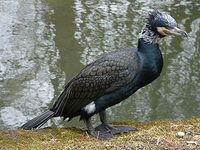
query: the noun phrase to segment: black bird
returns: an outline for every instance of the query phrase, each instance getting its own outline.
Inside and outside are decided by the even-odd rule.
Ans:
[[[75,76],[65,87],[65,88],[54,104],[49,110],[27,122],[21,127],[24,129],[31,129],[36,128],[42,125],[52,117],[63,117],[69,121],[74,117],[78,116],[85,121],[88,133],[96,138],[105,139],[111,139],[115,133],[127,132],[134,129],[127,126],[111,126],[107,121],[105,111],[107,108],[119,103],[130,96],[140,88],[145,86],[153,81],[160,75],[163,65],[163,59],[158,43],[160,39],[168,35],[178,35],[187,37],[187,33],[179,29],[175,20],[169,15],[163,12],[157,11],[152,11],[149,15],[146,25],[140,35],[137,48],[126,48],[104,54],[100,58],[83,68],[78,75]],[[102,124],[93,129],[91,121],[91,116],[98,113]]]

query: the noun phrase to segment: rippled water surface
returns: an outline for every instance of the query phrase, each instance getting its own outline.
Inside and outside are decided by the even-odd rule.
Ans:
[[[189,35],[189,39],[182,39],[179,37],[166,37],[160,44],[164,59],[164,67],[161,76],[154,82],[150,85],[143,88],[123,102],[109,109],[108,112],[110,120],[135,120],[144,121],[165,118],[185,118],[195,116],[200,116],[200,52],[199,48],[200,40],[200,2],[193,0],[139,0],[135,1],[129,0],[93,0],[87,1],[73,0],[31,0],[27,1],[21,0],[0,0],[0,106],[0,129],[10,129],[19,127],[28,120],[46,110],[56,99],[61,92],[64,85],[85,65],[96,59],[100,54],[118,49],[124,47],[137,47],[137,43],[138,35],[145,23],[148,12],[154,9],[158,9],[169,13],[177,20],[179,27],[187,31]],[[58,124],[62,126],[60,119],[53,119],[45,125]],[[77,118],[69,125],[79,126]]]

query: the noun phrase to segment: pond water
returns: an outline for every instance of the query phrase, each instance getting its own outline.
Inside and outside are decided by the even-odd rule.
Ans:
[[[159,44],[164,58],[164,67],[161,76],[151,84],[141,89],[126,100],[119,104],[108,109],[109,119],[113,121],[126,120],[132,120],[145,121],[159,119],[172,118],[181,119],[200,115],[200,52],[199,48],[200,42],[200,3],[194,0],[115,0],[111,1],[107,0],[92,0],[88,1],[72,0],[31,0],[27,1],[21,0],[0,0],[0,90],[0,129],[13,129],[19,127],[28,120],[38,115],[48,109],[56,99],[61,92],[65,84],[87,64],[96,59],[98,55],[124,47],[137,47],[137,43],[138,35],[145,23],[148,12],[154,9],[165,11],[172,15],[176,20],[181,28],[188,32],[190,38],[184,39],[177,37],[167,37]],[[56,118],[49,121],[46,126],[56,125],[61,126],[65,124],[68,126],[83,126],[76,118],[69,123],[62,123],[62,119]],[[94,122],[98,119],[94,117]]]

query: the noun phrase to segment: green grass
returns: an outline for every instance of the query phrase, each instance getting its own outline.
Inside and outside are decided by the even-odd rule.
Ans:
[[[181,120],[169,120],[145,122],[145,123],[131,121],[123,122],[117,122],[113,124],[120,124],[127,125],[138,128],[140,130],[117,135],[115,135],[113,139],[109,140],[99,140],[89,136],[86,132],[80,129],[72,128],[48,128],[29,131],[21,130],[4,130],[0,131],[0,150],[50,150],[72,150],[76,149],[83,150],[100,150],[111,149],[115,150],[134,149],[143,149],[148,150],[153,149],[164,149],[169,150],[180,149],[189,149],[187,150],[196,149],[200,149],[200,145],[198,145],[198,142],[200,143],[200,118],[191,118],[193,119]],[[177,137],[177,132],[181,131],[185,133],[185,135],[183,138]],[[192,143],[191,142],[197,142],[197,144]],[[190,141],[190,144],[186,142]]]

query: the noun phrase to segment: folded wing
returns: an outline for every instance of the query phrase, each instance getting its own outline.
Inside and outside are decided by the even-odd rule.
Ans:
[[[55,103],[51,110],[55,111],[57,116],[62,116],[71,118],[79,114],[82,108],[93,101],[97,100],[97,99],[106,94],[114,91],[124,86],[132,81],[135,77],[138,71],[138,56],[130,50],[126,49],[126,50],[111,52],[101,56],[98,60],[88,65],[80,71],[80,73],[71,80],[66,86],[64,90]]]

